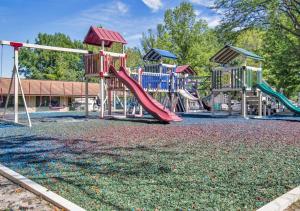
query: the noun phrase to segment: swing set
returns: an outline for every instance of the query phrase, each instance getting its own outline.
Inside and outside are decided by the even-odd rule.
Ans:
[[[9,100],[12,87],[13,82],[14,84],[14,89],[13,93],[14,99],[14,123],[20,124],[19,121],[19,90],[20,88],[22,98],[24,105],[28,122],[28,126],[31,127],[32,125],[25,97],[20,78],[19,71],[19,52],[20,48],[40,49],[53,51],[64,52],[83,54],[87,54],[90,53],[86,50],[78,49],[74,49],[58,47],[49,46],[33,44],[17,42],[7,41],[0,40],[0,45],[2,45],[1,58],[1,74],[2,76],[3,58],[3,47],[4,45],[12,47],[14,50],[14,65],[11,77],[8,93],[6,100],[5,105],[4,111],[2,115],[2,119],[5,119],[5,117],[7,110]],[[54,110],[60,109],[62,107],[60,106],[55,106],[51,105],[51,101],[52,95],[50,92],[50,100],[49,109]],[[1,98],[3,101],[3,93],[1,93]]]
[[[2,77],[3,73],[3,58],[4,52],[3,45],[1,45],[1,49],[0,62],[1,62],[0,67],[1,68],[0,71],[0,77]],[[3,104],[4,100],[3,91],[1,87],[0,94],[0,106]]]

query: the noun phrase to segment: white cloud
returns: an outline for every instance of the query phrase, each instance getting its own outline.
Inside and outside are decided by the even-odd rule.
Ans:
[[[134,14],[126,4],[122,4],[123,2],[122,1],[113,1],[114,5],[111,2],[107,3],[101,3],[90,8],[84,9],[79,12],[73,16],[69,16],[59,20],[51,24],[58,25],[63,25],[64,30],[68,31],[70,27],[70,30],[79,38],[77,39],[82,39],[86,32],[89,26],[93,25],[97,25],[101,24],[105,28],[120,32],[128,42],[128,46],[132,47],[140,45],[140,38],[142,37],[142,33],[147,31],[150,28],[154,28],[157,24],[162,22],[163,17],[158,16],[154,14],[148,16],[144,16],[137,18],[136,14]],[[118,5],[118,2],[121,2],[121,4]]]
[[[220,20],[221,20],[220,16],[219,16],[216,14],[206,14],[199,10],[195,10],[195,13],[198,19],[203,19],[207,22],[208,26],[213,28],[220,24]]]
[[[127,36],[127,39],[125,39],[129,42],[139,40],[142,38],[142,34],[140,33],[136,33],[138,34],[135,34]]]
[[[201,14],[201,11],[197,10],[195,10],[195,14],[198,18]]]
[[[190,0],[190,2],[195,4],[207,7],[210,7],[214,5],[214,0]]]
[[[120,1],[114,1],[112,2],[99,4],[87,9],[83,10],[78,14],[74,17],[69,17],[59,21],[60,23],[61,24],[79,26],[95,25],[102,24],[109,24],[115,22],[115,20],[119,20],[123,19],[127,14],[128,16],[129,8],[127,5]]]
[[[220,23],[220,17],[216,16],[212,16],[214,17],[207,17],[203,18],[207,21],[209,27],[213,27],[211,28],[218,26]]]
[[[163,4],[162,4],[161,0],[142,0],[144,4],[148,6],[153,12],[155,12],[162,8]]]
[[[118,11],[119,11],[124,14],[128,12],[129,9],[127,5],[120,1],[117,1],[116,4]]]

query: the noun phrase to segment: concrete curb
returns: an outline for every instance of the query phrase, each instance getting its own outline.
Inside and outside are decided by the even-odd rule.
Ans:
[[[300,200],[300,186],[299,186],[279,197],[262,207],[257,210],[258,211],[279,211],[287,209],[288,207],[297,201]]]
[[[42,186],[27,178],[8,168],[0,164],[0,174],[10,180],[26,189],[31,192],[41,197],[45,200],[60,208],[67,210],[82,211],[86,210],[84,209],[49,190]]]

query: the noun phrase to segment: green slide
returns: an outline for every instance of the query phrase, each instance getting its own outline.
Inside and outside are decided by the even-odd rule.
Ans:
[[[270,87],[270,86],[265,83],[259,83],[261,84],[257,84],[257,88],[258,88],[263,92],[278,99],[283,105],[291,111],[299,115],[300,115],[300,107],[295,106],[286,96],[278,92],[277,92]]]

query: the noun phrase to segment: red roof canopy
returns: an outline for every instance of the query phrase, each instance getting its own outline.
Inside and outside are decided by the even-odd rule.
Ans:
[[[109,30],[103,28],[99,28],[94,26],[91,26],[84,40],[84,43],[87,44],[93,45],[100,46],[102,45],[102,41],[104,41],[104,46],[107,47],[111,47],[111,45],[115,42],[125,44],[127,44],[126,40],[124,39],[120,33]]]
[[[185,73],[193,75],[196,75],[196,72],[188,65],[181,65],[183,66],[178,66],[176,69],[176,73]]]

